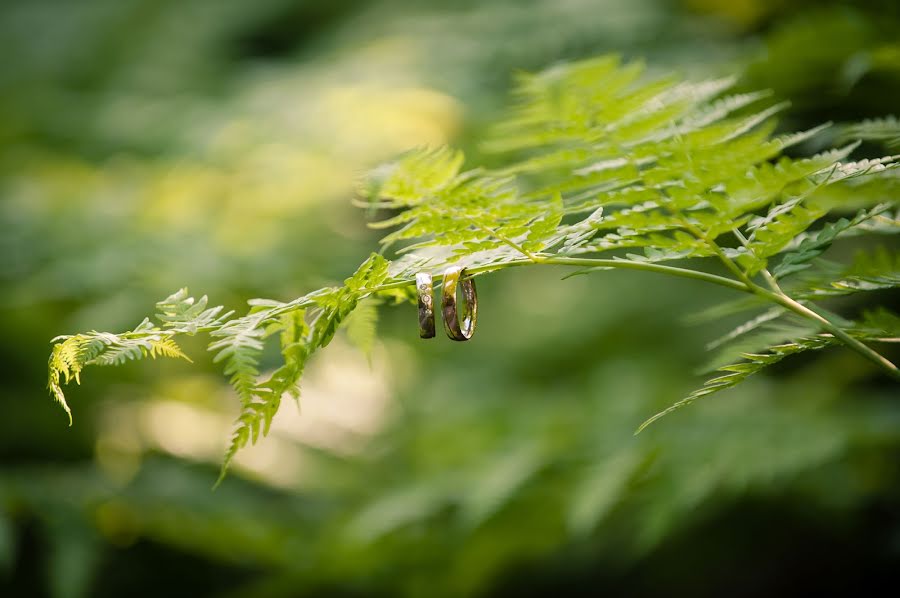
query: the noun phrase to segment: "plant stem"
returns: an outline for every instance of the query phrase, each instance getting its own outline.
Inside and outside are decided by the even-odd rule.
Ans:
[[[708,282],[736,290],[749,291],[745,283],[728,278],[700,271],[658,264],[658,263],[623,260],[564,257],[547,257],[540,263],[587,267],[601,267],[628,269],[654,272]]]
[[[900,379],[900,369],[894,364],[876,351],[852,336],[809,307],[800,303],[783,293],[773,292],[753,284],[752,292],[760,296],[765,297],[806,318],[815,321],[843,342],[850,348],[888,372],[893,378]]]
[[[890,361],[831,322],[813,309],[796,301],[780,290],[770,290],[755,283],[719,250],[718,255],[725,265],[742,280],[737,280],[701,271],[663,265],[655,263],[614,259],[585,258],[536,254],[530,259],[518,259],[497,263],[467,268],[469,274],[474,275],[511,267],[546,264],[587,268],[616,268],[654,272],[707,282],[720,286],[756,295],[775,303],[805,318],[816,322],[850,348],[889,373],[892,377],[900,379],[900,369]],[[414,280],[404,280],[395,281],[367,289],[367,294],[385,290],[401,288],[414,284]]]
[[[472,275],[512,267],[543,264],[550,265],[575,266],[586,268],[614,268],[647,271],[667,274],[690,279],[704,281],[735,290],[749,292],[747,285],[739,281],[705,272],[647,262],[612,259],[583,258],[560,256],[550,256],[537,254],[534,259],[519,259],[482,266],[469,267],[465,270]],[[401,288],[414,284],[414,280],[408,280],[404,279],[378,286],[366,290],[372,292]]]
[[[532,262],[536,263],[542,260],[511,239],[483,225],[479,224],[476,220],[469,218],[472,225],[491,236],[493,236],[502,242],[511,247],[526,257]]]
[[[762,276],[771,289],[767,289],[756,284],[750,278],[734,261],[727,257],[715,241],[708,238],[698,229],[694,228],[690,231],[700,239],[706,242],[724,265],[743,281],[749,292],[774,302],[807,319],[817,322],[839,339],[850,348],[888,372],[892,377],[900,379],[900,369],[894,364],[880,354],[846,332],[812,309],[798,302],[790,297],[781,289],[776,280],[766,268],[762,269]],[[737,231],[738,237],[744,242],[743,236]]]

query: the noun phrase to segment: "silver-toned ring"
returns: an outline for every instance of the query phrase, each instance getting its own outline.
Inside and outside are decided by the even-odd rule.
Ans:
[[[477,322],[477,295],[474,280],[470,278],[464,278],[465,268],[456,266],[447,269],[443,275],[442,296],[442,310],[445,331],[451,340],[462,341],[468,340],[473,336]],[[456,295],[457,285],[462,289],[465,306],[461,325],[458,316]]]
[[[431,338],[435,337],[434,299],[432,275],[427,273],[418,273],[416,276],[416,285],[418,300],[418,318],[419,336],[422,338]]]

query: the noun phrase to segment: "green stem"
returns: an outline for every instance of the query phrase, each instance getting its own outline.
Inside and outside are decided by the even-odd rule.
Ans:
[[[888,372],[893,378],[900,379],[900,370],[897,366],[880,354],[859,340],[855,338],[809,307],[802,304],[782,293],[773,292],[753,284],[751,291],[760,296],[765,297],[777,303],[801,316],[819,323],[825,329],[839,339],[850,348]]]
[[[534,255],[532,259],[518,259],[505,262],[467,268],[469,274],[474,275],[511,267],[546,264],[587,268],[613,268],[655,272],[694,280],[698,280],[759,296],[784,307],[802,317],[816,322],[850,348],[889,373],[893,377],[900,379],[900,369],[890,361],[831,322],[813,309],[796,301],[782,292],[767,289],[755,283],[729,259],[722,253],[719,257],[727,267],[742,280],[737,280],[700,271],[646,262],[624,260],[541,255]],[[413,280],[398,280],[393,282],[367,289],[369,294],[380,291],[401,288],[415,284]]]
[[[491,236],[493,236],[502,242],[511,247],[526,257],[532,262],[536,263],[542,261],[536,256],[517,243],[505,236],[485,226],[480,224],[474,218],[469,218],[472,225]]]
[[[745,285],[749,292],[774,302],[805,318],[816,322],[839,339],[851,349],[889,373],[892,377],[900,379],[900,370],[897,366],[880,354],[849,334],[815,311],[791,298],[781,289],[776,280],[767,269],[762,269],[762,276],[771,289],[767,289],[754,283],[746,273],[738,267],[736,263],[725,255],[717,243],[706,236],[698,229],[694,228],[690,231],[706,243],[715,253],[722,263],[738,277]],[[738,232],[739,238],[744,242],[743,236]]]
[[[785,295],[776,279],[767,268],[763,268],[760,272],[763,279],[772,291],[778,294]],[[753,250],[748,240],[737,227],[731,231],[740,242],[744,248],[753,254]],[[725,257],[723,253],[721,257]]]
[[[749,292],[747,285],[741,282],[721,276],[700,271],[663,265],[654,263],[623,260],[568,257],[560,256],[548,256],[537,254],[533,259],[520,259],[487,265],[466,268],[467,273],[474,275],[486,272],[498,270],[510,267],[545,264],[550,265],[575,266],[586,268],[611,268],[626,269],[655,272],[696,280],[700,280],[735,290]],[[368,289],[371,292],[401,288],[414,284],[414,280],[400,280]]]
[[[744,283],[728,278],[700,271],[664,265],[655,263],[623,260],[564,257],[550,257],[545,259],[540,263],[586,267],[599,267],[618,268],[653,272],[708,282],[736,290],[747,291],[747,287]]]

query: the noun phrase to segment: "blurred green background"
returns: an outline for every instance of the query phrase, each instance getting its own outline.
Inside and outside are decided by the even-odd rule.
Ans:
[[[478,161],[481,133],[500,114],[514,71],[612,51],[690,76],[739,74],[742,87],[770,89],[793,104],[781,126],[792,129],[900,112],[900,5],[893,0],[852,3],[817,0],[462,0],[453,2],[388,0],[5,0],[0,10],[0,328],[3,332],[0,401],[0,596],[303,596],[788,595],[854,591],[867,584],[900,582],[900,402],[895,388],[849,350],[790,360],[734,390],[669,416],[636,438],[631,434],[641,421],[696,387],[708,356],[702,349],[731,323],[692,323],[691,315],[731,297],[728,292],[652,275],[611,272],[559,281],[565,271],[518,269],[480,278],[480,330],[472,343],[419,342],[412,307],[385,309],[371,363],[340,337],[309,366],[299,410],[286,402],[268,439],[243,452],[222,487],[211,492],[238,403],[198,339],[186,348],[195,364],[159,361],[86,371],[84,385],[69,390],[76,421],[71,429],[44,389],[48,340],[60,333],[133,328],[158,300],[182,286],[236,310],[251,296],[285,300],[345,278],[377,244],[350,201],[354,183],[367,168],[413,146],[454,143]],[[831,248],[834,256],[853,254],[853,242]],[[883,305],[896,295],[864,298]]]

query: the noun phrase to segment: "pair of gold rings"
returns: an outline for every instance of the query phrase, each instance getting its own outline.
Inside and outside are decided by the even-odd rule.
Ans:
[[[474,280],[470,278],[464,278],[465,268],[459,267],[449,267],[443,275],[441,308],[445,331],[449,338],[456,341],[467,341],[474,335],[477,319],[477,295]],[[432,275],[427,273],[417,273],[416,278],[418,302],[419,334],[421,338],[434,338],[435,332],[434,296]],[[465,304],[461,324],[458,316],[456,295],[458,286],[461,289]]]

